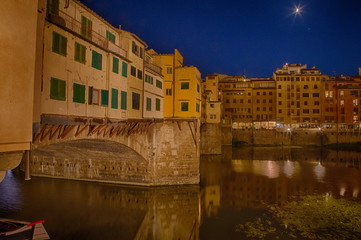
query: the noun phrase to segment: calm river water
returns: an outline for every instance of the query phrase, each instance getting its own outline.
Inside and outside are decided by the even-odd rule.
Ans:
[[[256,218],[264,216],[265,206],[275,205],[282,206],[293,196],[318,194],[351,199],[355,202],[361,201],[361,153],[349,152],[339,152],[316,148],[223,148],[223,155],[201,156],[201,182],[199,186],[181,186],[148,188],[120,186],[116,185],[45,178],[33,177],[31,181],[25,181],[22,173],[16,170],[7,172],[5,179],[0,184],[0,218],[8,218],[27,221],[45,220],[44,226],[52,239],[186,239],[245,239],[245,233],[237,229],[237,225]]]

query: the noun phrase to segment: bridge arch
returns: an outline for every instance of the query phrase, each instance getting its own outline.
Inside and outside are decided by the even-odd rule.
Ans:
[[[96,123],[93,119],[79,123],[77,119],[70,120],[48,117],[41,124],[38,132],[34,134],[30,160],[30,175],[54,177],[92,181],[110,182],[126,184],[149,185],[199,184],[199,159],[200,123],[199,119],[130,120],[116,123],[103,120]],[[103,151],[101,155],[111,156],[106,159],[99,157],[86,157],[88,153],[83,151],[97,148],[103,144],[103,149],[119,149],[115,151]],[[54,154],[55,151],[63,151],[61,156]],[[75,153],[79,151],[84,153],[81,158]],[[125,157],[132,152],[132,157]],[[118,159],[113,159],[112,156],[118,156]],[[93,151],[90,155],[97,155]],[[52,150],[53,147],[61,149]],[[29,164],[25,164],[26,170]],[[79,149],[74,149],[76,145]],[[123,157],[123,161],[118,160]]]

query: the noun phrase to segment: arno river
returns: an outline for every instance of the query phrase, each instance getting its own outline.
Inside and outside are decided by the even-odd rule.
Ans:
[[[345,200],[357,205],[361,205],[361,153],[353,152],[340,152],[316,148],[223,148],[223,155],[201,156],[201,182],[199,186],[182,186],[149,188],[122,186],[107,184],[34,177],[29,181],[24,181],[22,173],[16,170],[7,172],[7,176],[0,184],[0,218],[8,218],[27,221],[45,220],[44,226],[52,239],[204,239],[242,239],[262,236],[271,240],[276,236],[283,240],[292,237],[308,239],[309,235],[302,235],[302,230],[285,234],[290,228],[280,220],[279,216],[272,215],[270,210],[285,207],[297,197],[308,196],[317,196],[316,201],[332,203],[331,199]],[[361,223],[359,219],[347,236],[356,240]],[[312,208],[308,202],[303,205],[304,212]],[[257,228],[269,233],[268,235],[259,234]],[[338,219],[331,218],[330,224],[337,224]],[[288,224],[292,223],[288,217]],[[315,224],[311,222],[307,226]]]

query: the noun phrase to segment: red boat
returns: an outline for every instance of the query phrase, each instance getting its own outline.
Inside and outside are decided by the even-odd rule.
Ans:
[[[41,240],[50,239],[49,235],[47,233],[43,225],[44,221],[44,220],[39,221],[31,223],[29,222],[20,221],[9,219],[0,219],[0,240]]]

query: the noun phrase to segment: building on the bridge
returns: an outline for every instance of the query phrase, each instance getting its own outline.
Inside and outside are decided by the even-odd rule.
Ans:
[[[277,122],[281,122],[286,124],[313,123],[321,123],[321,81],[326,79],[327,75],[322,75],[319,70],[314,67],[308,69],[306,63],[305,65],[299,64],[286,64],[280,69],[276,69],[273,76],[276,81],[277,89],[277,101],[276,105],[277,117]]]
[[[220,123],[222,119],[222,107],[223,109],[222,100],[222,96],[223,96],[220,89],[219,88],[219,77],[216,73],[212,75],[208,75],[207,74],[206,79],[207,80],[202,83],[202,88],[204,89],[206,96],[205,106],[202,110],[202,114],[205,114],[205,118],[207,123]]]
[[[1,110],[0,125],[0,183],[5,176],[6,171],[17,167],[23,156],[24,150],[28,151],[31,147],[32,137],[32,125],[33,107],[35,63],[37,8],[37,1],[2,1],[0,10],[1,20],[0,24],[1,34],[1,38],[0,69],[0,84],[2,91],[0,98]]]
[[[163,110],[164,117],[181,117],[185,118],[192,117],[201,118],[201,101],[202,93],[201,89],[202,85],[201,74],[197,68],[193,66],[183,66],[183,57],[176,48],[173,54],[158,54],[153,50],[148,50],[154,55],[154,63],[161,67],[164,78],[164,86],[163,90],[164,96],[164,112]]]
[[[127,108],[128,118],[142,119],[143,115],[143,111],[144,105],[143,106],[144,94],[143,92],[144,88],[144,63],[145,51],[144,49],[148,47],[145,42],[141,40],[138,36],[133,33],[128,32],[120,29],[121,46],[128,52],[128,57],[131,62],[128,67],[129,71],[127,75]]]
[[[43,44],[43,48],[39,48],[37,54],[37,63],[43,70],[37,74],[35,85],[38,99],[35,100],[35,112],[41,116],[45,115],[89,118],[116,119],[125,119],[129,117],[141,117],[141,102],[138,103],[140,114],[132,111],[132,99],[129,95],[135,92],[142,96],[142,81],[138,80],[141,84],[134,86],[129,86],[130,75],[128,69],[135,65],[134,60],[131,66],[128,51],[122,46],[127,46],[124,42],[124,34],[131,39],[136,38],[131,34],[125,33],[120,29],[115,28],[99,16],[78,1],[39,1],[40,9],[47,9],[39,13],[39,27],[44,36],[39,35],[38,41]],[[143,68],[142,60],[138,67]],[[39,116],[34,118],[40,122]],[[142,79],[142,72],[139,78]]]
[[[153,63],[153,55],[149,51],[145,52],[144,71],[144,95],[143,106],[144,104],[143,113],[143,118],[163,118],[163,81],[162,68],[158,66]]]

